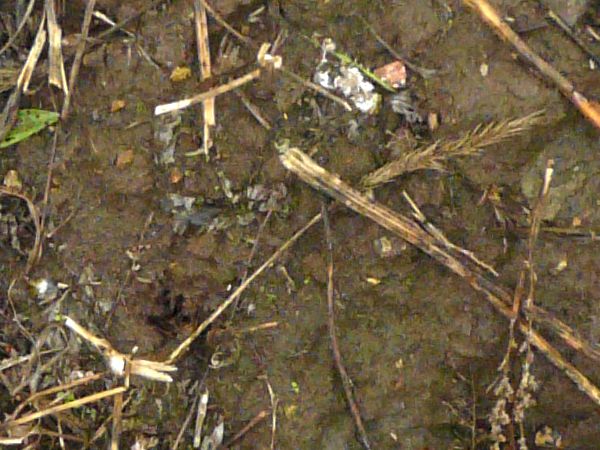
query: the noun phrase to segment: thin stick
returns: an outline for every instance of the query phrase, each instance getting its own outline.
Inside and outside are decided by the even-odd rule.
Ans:
[[[354,398],[352,386],[352,382],[342,362],[342,358],[337,339],[335,325],[334,291],[333,272],[333,243],[330,223],[326,203],[322,202],[321,214],[323,218],[327,251],[327,294],[328,316],[328,325],[334,361],[342,382],[343,389],[359,436],[361,445],[367,450],[371,448],[362,420],[358,406]]]
[[[243,104],[248,110],[252,115],[259,123],[262,126],[267,130],[271,130],[272,127],[268,120],[262,115],[258,107],[252,103],[248,97],[240,89],[234,93],[239,97]]]
[[[596,65],[600,67],[600,57],[593,52],[587,45],[571,28],[564,20],[564,19],[557,14],[551,9],[548,12],[548,18],[552,20],[555,24],[559,26],[563,32],[577,44],[583,52],[587,54],[589,58],[593,60]]]
[[[49,160],[45,187],[40,220],[40,244],[37,257],[38,259],[42,257],[43,246],[45,235],[44,231],[46,219],[48,212],[48,207],[53,174],[54,163],[56,156],[57,143],[61,128],[59,123],[55,128]]]
[[[424,68],[417,65],[408,60],[407,58],[401,55],[390,45],[376,32],[374,28],[363,16],[356,14],[359,19],[367,29],[373,36],[392,56],[398,60],[402,61],[408,68],[416,73],[424,79],[429,79],[437,73],[437,70]]]
[[[40,391],[33,394],[16,407],[11,416],[16,416],[26,405],[41,397],[49,395],[54,393],[68,390],[91,382],[99,379],[106,375],[102,372],[87,376],[69,383],[57,386]]]
[[[239,440],[253,428],[262,421],[269,415],[269,410],[261,410],[258,414],[253,417],[240,431],[223,445],[224,448],[228,448],[230,447]]]
[[[46,13],[44,9],[33,45],[30,49],[27,59],[19,75],[17,83],[17,90],[20,92],[24,92],[28,91],[29,84],[41,53],[45,46],[47,35],[45,29],[46,17]]]
[[[206,10],[215,20],[218,23],[226,29],[230,33],[246,45],[252,48],[256,47],[252,40],[245,36],[244,36],[236,30],[224,20],[218,12],[214,9],[204,0],[199,0],[202,5]]]
[[[165,0],[153,0],[146,6],[139,11],[108,29],[98,35],[93,39],[97,40],[101,40],[109,36],[117,31],[122,30],[131,22],[137,19],[151,9],[163,3],[168,2]]]
[[[342,106],[342,107],[348,111],[352,111],[353,110],[349,103],[344,100],[336,95],[330,92],[321,86],[305,79],[293,72],[283,67],[282,66],[281,72],[298,83],[303,85],[317,92]]]
[[[107,429],[108,422],[112,420],[113,414],[111,413],[104,421],[100,427],[96,431],[93,437],[87,443],[83,448],[88,448],[95,442],[103,436]],[[123,404],[122,409],[123,409],[129,404],[133,397],[130,394]]]
[[[532,211],[530,235],[528,242],[528,259],[527,263],[529,270],[529,292],[525,302],[525,311],[530,310],[533,305],[535,285],[537,280],[537,276],[535,272],[534,255],[535,245],[538,238],[544,203],[549,191],[551,181],[553,173],[554,160],[548,160],[543,180],[543,183],[539,193],[538,199]]]
[[[277,426],[277,408],[279,401],[268,379],[268,375],[264,375],[265,382],[267,387],[271,404],[271,415],[272,419],[271,424],[271,433],[270,450],[275,450],[275,441]]]
[[[122,392],[115,395],[113,401],[113,416],[112,421],[111,444],[111,450],[118,450],[119,446],[120,437],[122,429],[122,416],[124,395]]]
[[[4,45],[0,49],[0,56],[11,46],[12,46],[18,36],[23,29],[29,18],[32,12],[36,0],[30,0],[28,4],[27,8],[17,28],[13,34]]]
[[[173,444],[171,447],[171,450],[177,450],[178,447],[180,443],[183,438],[183,436],[191,421],[193,414],[195,408],[194,407],[195,402],[192,402],[192,406],[191,406],[187,415],[185,418],[183,423]]]
[[[29,253],[25,273],[28,273],[37,261],[40,254],[41,240],[41,227],[40,214],[37,208],[31,199],[29,199],[26,195],[15,192],[0,186],[0,196],[4,195],[16,197],[24,201],[27,205],[36,230],[34,244]]]
[[[250,266],[253,260],[257,250],[260,238],[272,214],[273,210],[270,208],[267,212],[265,217],[259,226],[251,251],[247,259],[243,274],[242,276],[241,283],[244,283],[248,277]],[[241,295],[236,301],[232,312],[232,316],[234,315],[238,307],[241,300]]]
[[[71,99],[79,71],[86,44],[92,17],[94,11],[96,0],[88,0],[85,11],[82,27],[81,35],[78,42],[77,48],[71,69],[69,78],[68,89],[65,97],[61,114],[61,119],[64,120],[68,117]]]
[[[199,394],[197,410],[195,421],[194,432],[192,443],[194,448],[200,448],[201,444],[202,430],[208,407],[209,393],[208,389],[205,386],[201,393]]]
[[[575,90],[573,84],[557,70],[539,56],[502,20],[500,15],[496,9],[486,0],[465,0],[465,3],[474,9],[480,16],[495,32],[499,36],[510,43],[526,61],[535,67],[549,80],[555,84],[564,96],[568,98],[593,125],[600,129],[600,107],[597,103],[588,101],[584,96]]]
[[[113,396],[126,391],[126,387],[119,387],[94,394],[69,402],[59,405],[40,411],[24,416],[18,419],[7,422],[5,425],[9,427],[18,425],[22,425],[46,416],[82,406],[86,404],[96,402],[102,399]]]
[[[225,93],[256,79],[261,75],[261,69],[256,69],[248,73],[225,84],[188,98],[181,100],[157,106],[154,112],[155,115],[159,115],[174,111],[183,109]]]
[[[276,251],[243,283],[201,324],[171,353],[165,363],[171,364],[181,357],[183,353],[187,350],[194,340],[212,323],[244,292],[251,283],[278,259],[282,256],[285,251],[292,245],[311,227],[321,219],[321,214],[317,214]]]
[[[371,200],[345,183],[338,177],[328,172],[299,150],[295,148],[280,147],[280,157],[285,167],[300,177],[304,182],[334,198],[356,212],[369,218],[427,254],[467,281],[473,289],[483,294],[488,302],[501,314],[509,319],[514,319],[514,314],[511,307],[512,297],[505,289],[491,282],[480,273],[480,268],[468,259],[464,260],[460,254],[443,250],[417,223],[390,209]],[[563,358],[543,337],[519,320],[519,329],[531,339],[531,343],[539,349],[557,367],[563,370],[570,379],[596,403],[600,406],[600,390],[572,365]],[[569,338],[579,340],[576,335]]]

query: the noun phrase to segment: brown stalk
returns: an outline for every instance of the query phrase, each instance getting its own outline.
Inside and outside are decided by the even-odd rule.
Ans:
[[[248,37],[244,36],[227,23],[215,9],[210,6],[206,0],[198,0],[201,4],[206,10],[215,20],[218,23],[239,40],[248,46],[254,49],[255,45]]]
[[[27,8],[17,28],[4,45],[0,49],[0,55],[2,55],[9,47],[13,45],[16,39],[27,23],[32,12],[34,4],[35,4],[35,0],[30,0],[28,4]]]
[[[352,381],[347,372],[343,364],[336,334],[335,321],[334,294],[333,269],[333,243],[328,211],[325,202],[323,202],[321,212],[323,219],[327,252],[327,294],[328,316],[328,325],[334,361],[342,382],[343,389],[359,436],[361,445],[367,450],[371,449],[368,437],[364,427],[358,406],[354,398]]]
[[[486,0],[465,0],[466,4],[475,10],[479,15],[493,30],[500,38],[509,42],[518,52],[525,61],[537,68],[541,73],[557,87],[564,96],[568,98],[595,127],[600,128],[600,106],[595,102],[588,101],[583,95],[576,91],[573,84],[557,70],[535,53],[502,19],[498,11]]]
[[[68,89],[66,93],[61,114],[61,119],[64,120],[68,117],[71,99],[79,71],[85,49],[86,42],[89,32],[92,16],[95,6],[96,0],[89,0],[87,3],[84,16],[81,35],[79,39],[69,78]]]
[[[345,183],[338,177],[326,171],[305,154],[296,148],[280,148],[280,159],[286,168],[300,177],[304,182],[334,198],[356,212],[369,218],[421,250],[469,283],[472,288],[484,295],[487,301],[501,314],[511,321],[516,318],[512,310],[512,296],[508,291],[492,282],[483,275],[480,266],[467,257],[467,252],[462,253],[441,245],[414,221],[390,209],[371,200]],[[600,405],[600,390],[576,368],[562,357],[536,330],[530,330],[529,326],[520,319],[516,319],[519,330],[528,336],[531,343],[537,348],[557,367],[564,371],[567,376],[598,405]],[[584,344],[574,333],[565,342],[570,343],[572,339]],[[534,310],[529,315],[535,320]],[[585,353],[592,357],[597,355]]]
[[[28,257],[25,273],[28,273],[39,258],[41,251],[41,220],[39,211],[31,199],[25,195],[0,186],[0,197],[4,195],[18,198],[24,201],[27,205],[35,227],[35,239],[33,247],[30,251]]]
[[[261,410],[258,414],[251,419],[239,432],[223,445],[223,448],[226,449],[230,447],[243,437],[246,434],[259,423],[265,419],[269,414],[269,410]]]

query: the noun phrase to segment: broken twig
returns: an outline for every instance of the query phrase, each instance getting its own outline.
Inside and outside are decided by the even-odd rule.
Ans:
[[[334,288],[333,275],[333,243],[331,234],[331,228],[326,204],[323,201],[321,212],[323,219],[327,252],[327,294],[328,316],[328,325],[334,361],[342,382],[343,389],[356,427],[361,445],[367,450],[371,449],[367,434],[363,424],[359,409],[354,397],[352,386],[352,382],[342,362],[342,358],[337,339],[335,327]]]

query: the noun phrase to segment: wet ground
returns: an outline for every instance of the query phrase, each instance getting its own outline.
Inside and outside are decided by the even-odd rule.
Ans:
[[[264,78],[241,89],[273,126],[270,131],[261,126],[234,93],[216,99],[217,122],[211,159],[186,155],[202,146],[201,106],[189,108],[176,117],[154,117],[154,107],[204,90],[196,75],[177,83],[168,78],[177,65],[197,71],[192,2],[174,1],[145,14],[129,28],[138,38],[115,37],[86,54],[74,98],[73,112],[59,136],[48,214],[48,230],[56,228],[31,276],[68,284],[71,289],[59,308],[125,352],[138,345],[140,354],[152,359],[165,358],[241,281],[260,226],[271,209],[249,269],[253,270],[320,209],[322,198],[280,166],[274,143],[285,137],[353,184],[393,156],[385,144],[404,123],[386,105],[373,117],[349,112],[279,75]],[[322,56],[301,35],[327,37],[365,66],[375,68],[394,60],[357,17],[362,16],[386,42],[418,65],[438,71],[426,81],[409,70],[408,89],[419,114],[437,113],[440,128],[418,130],[423,142],[458,137],[480,123],[507,119],[545,108],[546,123],[477,156],[453,161],[448,172],[418,171],[375,190],[376,200],[406,213],[405,189],[433,222],[456,244],[464,246],[495,267],[503,285],[513,289],[526,256],[526,214],[536,198],[546,160],[555,159],[555,174],[544,216],[546,225],[573,230],[600,230],[598,134],[554,88],[542,81],[468,9],[455,1],[273,1],[250,23],[247,17],[264,3],[228,0],[211,2],[231,24],[258,42],[272,41],[281,29],[288,33],[279,51],[286,67],[309,79]],[[434,449],[490,447],[488,418],[495,398],[487,389],[496,378],[508,342],[508,323],[463,281],[415,249],[407,247],[371,221],[340,208],[332,215],[338,335],[342,352],[373,448]],[[228,439],[260,411],[271,407],[267,380],[279,400],[276,449],[360,449],[332,356],[327,326],[326,257],[322,225],[316,225],[277,264],[246,291],[235,314],[227,312],[179,363],[176,383],[170,387],[140,382],[124,424],[124,441],[130,445],[142,434],[159,437],[161,449],[170,447],[192,404],[189,387],[202,379],[210,391],[209,427],[222,415]],[[595,345],[599,343],[598,323],[600,316],[598,241],[543,232],[538,240],[536,301],[572,326]],[[596,449],[600,440],[596,406],[541,355],[536,354],[532,370],[541,385],[524,423],[529,448],[535,448],[535,433],[548,426],[561,436],[564,449]],[[544,20],[542,8],[536,2],[495,1],[530,45],[592,98],[600,96],[600,77],[576,45]],[[0,153],[0,175],[15,169],[29,193],[42,199],[53,135],[46,131]],[[22,280],[11,291],[20,318],[33,333],[44,329],[48,316]],[[212,61],[220,83],[247,71],[257,54],[229,36],[230,56]],[[7,233],[1,244],[0,266],[2,297],[25,264],[25,257],[12,248]],[[65,361],[65,369],[98,370],[103,366],[92,349],[83,345]],[[248,432],[235,448],[270,448],[270,418]],[[120,21],[149,2],[99,1],[97,9]],[[24,248],[31,244],[31,231],[21,204],[2,198],[3,211],[13,211],[23,223],[18,233]],[[26,354],[28,344],[9,323],[12,312],[2,299],[6,330],[2,339]],[[39,81],[40,91],[24,101],[37,108],[56,109],[57,95]],[[587,4],[587,9],[561,11],[575,16],[578,29],[598,15],[597,4]],[[209,23],[212,55],[223,49],[225,30],[211,19]],[[565,352],[591,379],[600,382],[600,370],[582,356]],[[82,9],[66,7],[65,34],[78,32]],[[391,255],[381,255],[374,244],[385,237],[395,246]],[[498,207],[515,224],[507,232],[498,220]],[[244,333],[239,331],[274,320],[278,327]],[[208,368],[214,353],[224,354],[222,368]],[[105,416],[79,426],[92,434]],[[499,203],[480,200],[489,191],[498,192]],[[106,28],[95,23],[92,34]]]

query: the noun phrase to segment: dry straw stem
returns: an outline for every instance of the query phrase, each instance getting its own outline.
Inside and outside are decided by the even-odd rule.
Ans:
[[[56,17],[54,0],[45,0],[45,9],[47,17],[47,24],[49,39],[48,64],[48,71],[49,83],[61,89],[68,95],[68,89],[63,59],[62,48],[62,31],[59,25]]]
[[[512,310],[512,295],[505,289],[486,278],[478,264],[468,257],[468,252],[459,252],[447,247],[444,243],[440,244],[414,221],[384,206],[372,201],[367,197],[345,183],[338,177],[326,171],[305,154],[296,148],[280,148],[282,162],[286,168],[300,177],[304,182],[334,198],[356,212],[369,218],[427,254],[469,283],[472,288],[484,295],[487,301],[501,314],[511,320],[516,320],[520,331],[528,336],[532,344],[536,347],[557,367],[564,371],[569,378],[598,405],[600,405],[600,390],[595,386],[544,339],[541,335],[515,316]],[[564,340],[570,345],[575,341],[580,345],[584,345],[581,339],[574,333]],[[535,310],[530,310],[530,318],[536,319]]]
[[[499,13],[490,3],[485,0],[465,0],[466,4],[475,10],[479,15],[493,30],[500,38],[509,42],[527,62],[531,64],[539,70],[545,77],[556,85],[563,95],[573,102],[584,116],[596,127],[600,129],[600,106],[595,102],[590,102],[581,94],[575,91],[573,84],[557,70],[535,53],[502,19]]]
[[[454,158],[474,155],[480,153],[485,148],[505,141],[525,132],[532,127],[543,122],[544,111],[540,110],[519,118],[504,120],[500,122],[492,122],[486,125],[480,124],[460,138],[448,141],[438,141],[432,144],[411,151],[365,176],[361,181],[362,186],[372,188],[390,182],[400,175],[418,170],[428,169],[441,171],[445,170],[444,162]]]
[[[13,417],[19,414],[19,413],[25,406],[42,397],[53,394],[58,392],[65,391],[84,385],[102,378],[106,374],[101,372],[84,377],[65,384],[46,389],[42,391],[37,392],[29,397],[16,407],[14,412],[12,414]]]
[[[201,80],[208,80],[211,76],[211,60],[209,44],[208,26],[207,22],[206,9],[200,0],[193,0],[196,38],[196,43],[198,54],[198,59],[201,71]],[[215,99],[211,98],[203,102],[203,152],[208,159],[209,149],[212,145],[211,132],[211,128],[216,125],[215,110]]]
[[[129,374],[137,375],[150,380],[165,382],[173,382],[172,378],[165,372],[173,372],[178,369],[174,366],[160,362],[137,359],[133,359],[129,356],[121,353],[114,349],[110,342],[94,335],[68,316],[65,316],[65,325],[84,339],[92,344],[102,352],[108,363],[112,372],[119,376],[125,376],[127,381]]]
[[[128,389],[124,387],[119,387],[97,393],[69,402],[27,415],[15,420],[10,421],[3,425],[7,427],[22,425],[43,417],[79,407],[86,404],[96,402],[102,399],[116,395],[124,392]]]
[[[29,51],[27,59],[19,76],[17,83],[17,89],[21,92],[27,92],[30,81],[42,51],[45,45],[47,37],[47,34],[44,28],[46,20],[46,13],[44,12],[40,21],[40,24],[33,44]]]
[[[282,60],[280,56],[274,56],[268,53],[269,49],[271,45],[267,43],[263,43],[260,48],[257,54],[257,61],[260,68],[254,70],[246,74],[227,83],[189,98],[166,104],[160,105],[155,108],[155,115],[159,115],[186,108],[195,104],[203,102],[230,91],[260,77],[264,70],[268,71],[281,69],[282,64]]]

